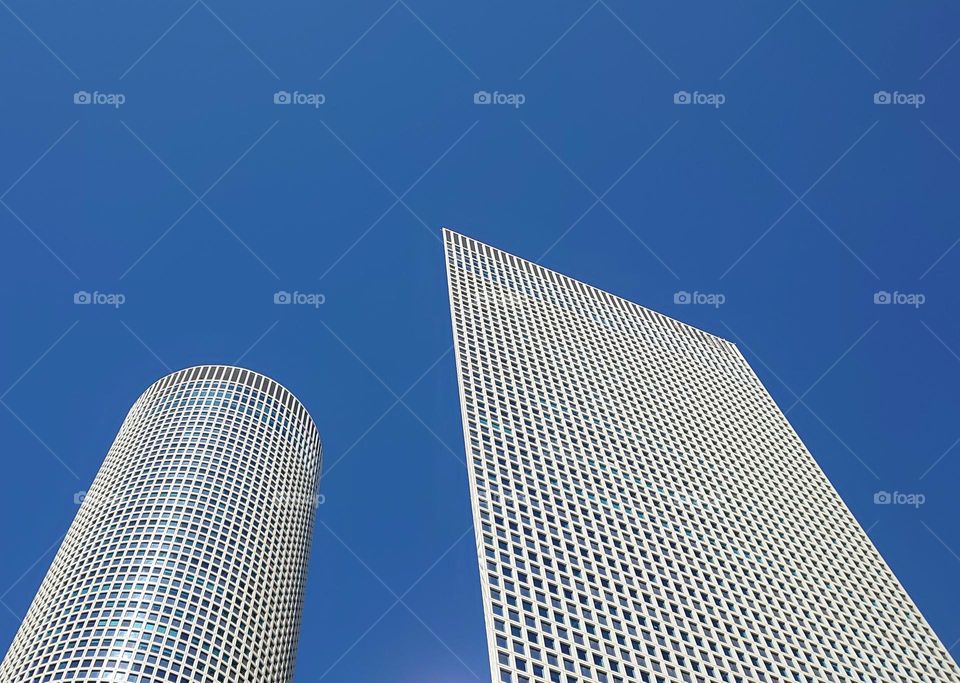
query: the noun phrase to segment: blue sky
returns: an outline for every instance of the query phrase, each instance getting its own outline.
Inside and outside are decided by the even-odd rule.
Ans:
[[[735,341],[947,646],[960,640],[960,503],[958,266],[958,229],[960,8],[949,2],[854,7],[814,0],[762,3],[493,2],[468,4],[418,0],[348,3],[105,2],[97,4],[3,0],[0,9],[0,117],[0,313],[3,323],[0,422],[5,447],[0,485],[0,643],[6,648],[76,510],[74,494],[88,487],[128,407],[145,387],[168,370],[199,363],[238,362],[274,377],[295,392],[314,414],[326,444],[326,466],[305,611],[298,681],[485,681],[487,666],[469,509],[439,236],[443,224]],[[273,304],[278,289],[325,296],[319,307]],[[922,506],[874,504],[879,490],[923,495]],[[123,295],[122,305],[73,303],[77,291]],[[677,292],[722,296],[722,305],[674,303]],[[474,104],[478,90],[503,103]],[[274,104],[278,91],[291,92],[292,104]],[[894,303],[874,304],[877,292],[889,292]],[[74,104],[76,92],[90,93],[91,104]],[[674,104],[682,91],[695,103]]]

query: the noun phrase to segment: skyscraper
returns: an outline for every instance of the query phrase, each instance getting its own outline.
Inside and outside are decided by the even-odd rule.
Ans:
[[[151,385],[133,405],[90,488],[0,668],[0,683],[119,681],[126,683],[285,683],[292,682],[309,552],[315,517],[322,447],[316,427],[301,403],[274,380],[246,369],[224,366],[200,366],[174,372]]]
[[[465,440],[493,680],[505,683],[689,683],[958,682],[960,671],[733,343],[455,233],[443,232]]]

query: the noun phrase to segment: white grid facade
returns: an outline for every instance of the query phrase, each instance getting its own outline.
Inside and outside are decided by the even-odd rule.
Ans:
[[[493,681],[505,683],[848,683],[957,683],[960,671],[746,362],[734,344],[458,234],[443,231],[465,441]]]
[[[201,366],[178,371],[157,381],[134,403],[80,508],[0,668],[0,683],[92,682],[157,683],[285,683],[292,682],[310,545],[314,526],[322,447],[316,427],[299,400],[275,381],[246,369],[224,366]]]

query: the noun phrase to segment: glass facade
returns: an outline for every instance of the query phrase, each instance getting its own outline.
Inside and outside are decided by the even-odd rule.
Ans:
[[[187,683],[292,682],[310,543],[314,526],[322,448],[315,424],[297,399],[275,381],[246,369],[224,366],[201,366],[178,371],[157,381],[137,400],[124,421],[0,668],[0,682],[17,683],[109,681]]]

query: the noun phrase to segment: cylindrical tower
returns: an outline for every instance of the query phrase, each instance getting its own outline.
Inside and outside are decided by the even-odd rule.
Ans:
[[[225,366],[199,366],[172,373],[148,387],[129,411],[0,668],[0,683],[92,682],[163,683],[285,683],[292,682],[310,545],[315,519],[322,449],[317,428],[302,404],[278,382],[249,370]]]

